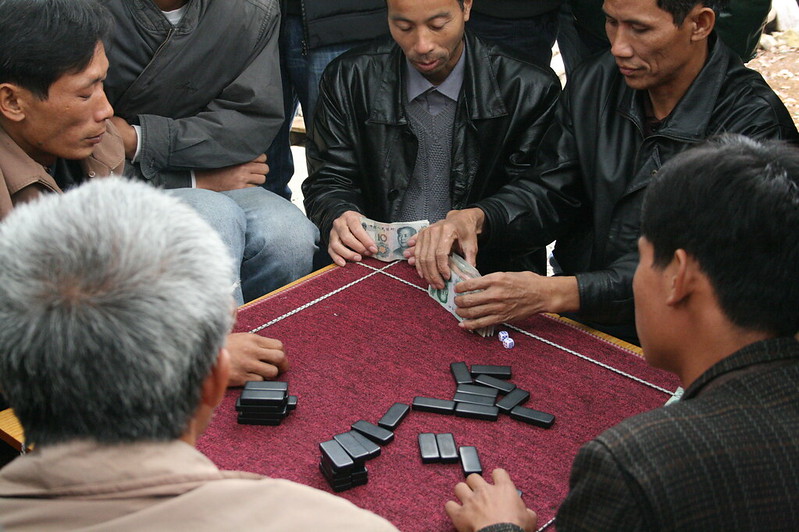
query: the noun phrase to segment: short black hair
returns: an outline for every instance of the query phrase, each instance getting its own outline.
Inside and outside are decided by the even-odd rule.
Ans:
[[[727,8],[729,0],[658,0],[657,4],[659,8],[671,14],[675,25],[680,26],[683,22],[688,14],[695,6],[700,4],[704,6],[713,9],[717,17],[722,10]]]
[[[0,0],[0,34],[6,44],[0,47],[0,83],[13,83],[30,91],[42,100],[47,99],[50,86],[64,74],[82,71],[88,66],[94,55],[97,43],[107,36],[112,26],[112,19],[106,8],[94,0]]]
[[[710,281],[724,313],[731,322],[744,329],[780,335],[792,335],[799,331],[799,283],[796,278],[799,261],[799,150],[777,141],[756,141],[740,135],[724,135],[682,153],[664,165],[658,176],[648,187],[642,213],[641,234],[653,245],[655,266],[661,268],[670,263],[677,249],[682,249],[695,258]]]
[[[461,7],[461,9],[464,9],[464,0],[457,0]],[[388,1],[389,0],[385,0],[387,7]]]

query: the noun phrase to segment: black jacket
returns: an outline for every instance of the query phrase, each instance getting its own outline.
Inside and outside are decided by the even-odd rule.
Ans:
[[[377,43],[349,51],[330,64],[322,80],[320,97],[307,151],[309,176],[302,186],[307,214],[319,227],[325,241],[329,236],[333,221],[346,211],[353,210],[380,221],[392,221],[397,214],[415,165],[418,145],[405,113],[405,58],[400,48],[389,38]],[[549,124],[560,90],[559,81],[552,71],[539,68],[501,47],[484,42],[467,32],[464,80],[457,107],[453,134],[450,184],[452,207],[458,209],[493,194],[506,184],[520,177],[532,164],[536,147]]]
[[[343,44],[369,40],[388,34],[386,0],[298,0],[301,5],[302,16],[305,33],[305,43],[306,49],[313,49],[324,46]],[[287,0],[281,0],[281,5],[284,13]]]
[[[641,203],[647,185],[663,164],[676,154],[716,134],[734,132],[757,138],[797,140],[797,131],[785,107],[759,74],[743,66],[740,59],[718,39],[712,36],[710,55],[702,71],[656,134],[644,139],[641,94],[626,85],[611,55],[607,53],[596,61],[584,63],[574,73],[559,103],[555,121],[542,141],[534,169],[492,197],[477,203],[486,213],[487,227],[483,237],[487,243],[509,249],[520,246],[543,246],[556,239],[555,257],[565,274],[578,276],[581,317],[601,323],[624,323],[633,326],[632,278],[638,261],[637,244]]]

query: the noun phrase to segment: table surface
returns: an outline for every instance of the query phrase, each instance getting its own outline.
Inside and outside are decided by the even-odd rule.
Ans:
[[[368,462],[369,482],[339,495],[390,520],[403,531],[452,531],[443,507],[456,483],[464,478],[460,464],[421,464],[416,436],[422,432],[453,432],[457,445],[476,445],[487,479],[492,468],[507,468],[528,505],[539,513],[539,527],[548,526],[567,491],[570,466],[580,445],[627,417],[662,405],[679,386],[674,376],[649,367],[636,348],[556,317],[540,315],[506,328],[514,339],[517,347],[505,350],[496,337],[483,338],[458,328],[455,318],[430,298],[414,270],[404,262],[386,264],[371,260],[360,263],[328,268],[240,309],[236,329],[281,339],[287,348],[292,368],[279,379],[289,382],[289,393],[299,396],[298,408],[278,426],[238,425],[234,406],[240,390],[230,389],[197,447],[224,469],[244,470],[287,479],[331,491],[319,470],[319,443],[347,430],[361,418],[375,423],[395,401],[410,404],[415,395],[450,399],[456,387],[449,368],[451,362],[511,365],[513,370],[512,382],[532,393],[527,406],[556,415],[556,422],[550,430],[527,425],[503,415],[494,422],[412,411],[397,429],[395,441],[383,447],[381,456]]]

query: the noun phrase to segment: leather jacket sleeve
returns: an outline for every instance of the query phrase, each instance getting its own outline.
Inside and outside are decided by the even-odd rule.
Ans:
[[[327,242],[334,221],[345,212],[351,210],[364,213],[362,196],[360,188],[360,174],[359,165],[354,157],[355,149],[351,144],[355,138],[349,123],[351,118],[337,101],[348,92],[343,85],[345,77],[332,73],[328,70],[321,80],[319,98],[311,132],[311,141],[307,143],[306,150],[310,176],[302,184],[305,210],[310,220],[319,227],[322,241]]]

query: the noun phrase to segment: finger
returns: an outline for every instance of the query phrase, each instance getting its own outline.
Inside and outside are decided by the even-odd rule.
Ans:
[[[360,221],[352,217],[347,220],[347,226],[350,232],[362,247],[363,246],[364,251],[368,251],[373,254],[377,252],[377,247],[374,241],[365,230],[361,224]]]
[[[466,479],[466,483],[472,491],[476,491],[478,489],[483,488],[488,484],[484,478],[480,475],[476,473],[471,473]]]
[[[502,323],[505,321],[501,316],[493,315],[489,315],[474,319],[465,319],[457,324],[467,330],[474,330]]]
[[[263,173],[253,173],[249,174],[248,184],[258,185],[258,186],[264,183],[266,179],[265,172]]]
[[[473,495],[473,491],[471,487],[467,483],[463,482],[458,482],[454,488],[454,492],[457,498],[462,502],[464,502]]]
[[[347,261],[353,262],[357,262],[361,260],[361,256],[340,243],[341,242],[331,243],[328,247],[328,252],[333,261],[340,266],[345,266]]]
[[[252,161],[252,163],[262,163],[266,162],[267,158],[266,154],[261,154]]]
[[[509,484],[513,487],[513,483],[508,472],[502,468],[497,468],[492,471],[492,478],[495,485]]]
[[[458,515],[462,509],[461,505],[454,501],[450,500],[445,503],[445,510],[451,520],[455,521]]]
[[[358,253],[364,255],[370,254],[370,250],[367,245],[346,229],[338,233],[340,244]]]
[[[288,369],[288,359],[284,350],[268,349],[260,353],[259,359],[276,367],[280,374]]]
[[[261,380],[271,380],[278,376],[279,371],[277,367],[271,363],[259,361],[253,361],[253,363],[247,368],[249,373],[257,375],[261,377]]]

